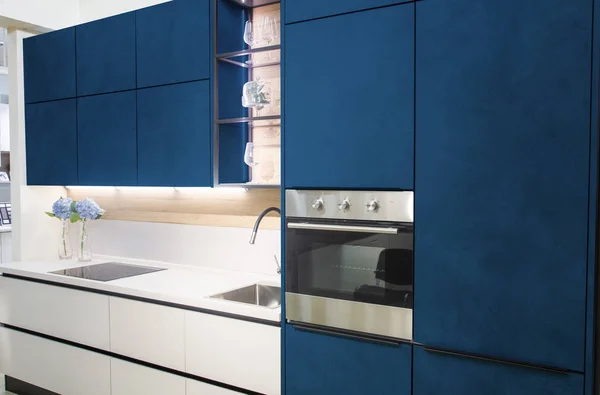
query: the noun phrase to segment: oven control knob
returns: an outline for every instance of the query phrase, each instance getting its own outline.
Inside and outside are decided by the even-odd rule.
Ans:
[[[346,199],[348,198],[344,199],[340,205],[338,205],[339,210],[344,211],[345,211],[349,210],[350,206],[350,203],[348,199]]]
[[[379,208],[379,203],[375,200],[371,200],[367,205],[367,211],[372,212],[377,212]]]
[[[320,198],[318,199],[311,204],[313,205],[311,205],[313,209],[319,211],[323,209],[324,203],[322,199]]]

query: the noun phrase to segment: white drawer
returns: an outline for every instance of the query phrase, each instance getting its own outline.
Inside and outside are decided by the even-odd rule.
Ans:
[[[0,372],[18,379],[63,395],[110,395],[110,358],[107,356],[16,331],[0,326]]]
[[[0,323],[7,324],[106,350],[109,350],[109,296],[28,281],[0,277]]]
[[[184,310],[115,297],[110,297],[110,348],[112,352],[185,372],[184,318]]]
[[[185,321],[186,345],[186,367],[188,373],[258,392],[273,395],[280,394],[280,357],[281,331],[279,327],[265,325],[212,315],[186,311]]]
[[[215,386],[202,382],[190,379],[186,379],[186,395],[239,395],[240,393],[223,388]]]
[[[111,357],[111,383],[112,395],[186,395],[186,380],[184,377],[175,375]]]

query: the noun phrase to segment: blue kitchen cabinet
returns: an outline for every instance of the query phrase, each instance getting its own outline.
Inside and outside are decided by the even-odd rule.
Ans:
[[[413,189],[414,143],[414,2],[400,5],[294,24],[285,27],[285,155],[284,178],[286,188]]]
[[[58,101],[30,104],[26,105],[25,119],[26,123],[26,151],[27,185],[76,185],[78,180],[77,169],[77,125],[76,98]]]
[[[136,119],[136,91],[131,91],[91,96],[77,99],[78,167],[78,175],[79,185],[110,186],[132,186],[137,185],[137,142]]]
[[[76,27],[77,69],[77,95],[81,96],[136,89],[136,62],[135,13],[131,12],[84,24]]]
[[[137,11],[137,88],[184,82],[209,78],[211,58],[210,45],[211,41],[209,0],[176,0]]]
[[[388,345],[300,330],[291,325],[287,325],[285,333],[285,394],[290,395],[354,395],[377,394],[411,395],[411,384],[412,346],[407,344]]]
[[[462,355],[445,354],[431,351],[415,346],[413,372],[413,395],[508,395],[581,395],[583,391],[583,375],[575,373],[566,373],[551,371],[547,371],[525,366],[511,365],[489,360],[475,359]]]
[[[23,41],[24,83],[25,99],[26,103],[42,102],[76,97],[76,67],[75,44],[75,28],[68,28],[28,38]]]
[[[428,0],[417,3],[415,225],[415,276],[414,339],[420,343],[452,350],[579,371],[583,371],[586,292],[591,63],[592,0],[527,2],[499,0]]]
[[[291,23],[330,16],[338,14],[363,10],[411,1],[414,0],[354,0],[334,1],[312,0],[287,0],[285,3],[285,23]]]
[[[139,186],[207,187],[212,186],[212,154],[210,90],[209,81],[192,82],[137,90],[138,158],[138,182]]]

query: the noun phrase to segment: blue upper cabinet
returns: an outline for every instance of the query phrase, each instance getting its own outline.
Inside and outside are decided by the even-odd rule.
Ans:
[[[306,0],[287,0],[285,3],[285,23],[290,23],[330,16],[338,14],[356,11],[385,6],[393,4],[408,2],[414,0],[346,0],[342,1]]]
[[[415,347],[414,354],[413,377],[413,395],[508,395],[581,395],[583,391],[583,376],[578,374],[564,374],[556,372],[544,371],[528,367],[503,364],[494,361],[473,359],[464,356],[444,354],[424,350],[420,347]]]
[[[26,103],[31,103],[76,97],[76,70],[75,47],[75,28],[69,28],[40,35],[25,39],[23,43],[24,76],[25,86],[25,97]]]
[[[413,186],[414,148],[414,2],[400,5],[289,25],[285,27],[285,187],[290,188],[378,188],[411,190]]]
[[[209,81],[200,81],[138,90],[138,184],[142,186],[164,186],[205,187],[212,186],[212,162],[210,94]]]
[[[411,395],[411,385],[412,345],[402,344],[397,346],[380,344],[299,330],[287,324],[285,335],[285,394],[290,395],[354,395],[377,394]]]
[[[78,173],[80,185],[129,186],[137,185],[136,100],[136,91],[116,93],[79,98],[77,110],[78,136]]]
[[[77,95],[81,96],[111,92],[134,89],[136,88],[135,13],[128,13],[88,23],[76,27],[77,67]]]
[[[26,149],[27,181],[28,185],[76,185],[78,181],[77,170],[77,126],[76,99],[63,100],[26,105]]]
[[[590,116],[592,0],[545,0],[542,7],[532,2],[497,0],[428,0],[417,3],[416,35],[417,39],[415,219],[415,277],[414,338],[420,343],[459,351],[582,371],[584,358]]]
[[[137,11],[137,84],[140,88],[209,78],[211,58],[210,47],[211,38],[209,0],[176,0]]]

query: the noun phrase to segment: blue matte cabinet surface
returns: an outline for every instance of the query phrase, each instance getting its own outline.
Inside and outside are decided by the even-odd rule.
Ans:
[[[76,26],[77,67],[77,95],[81,96],[111,92],[134,89],[136,88],[136,62],[135,13],[131,12]]]
[[[211,61],[210,44],[211,39],[210,22],[209,0],[174,0],[169,2],[137,11],[137,82],[138,88],[183,82],[210,78]]]
[[[528,367],[503,364],[494,361],[474,359],[464,356],[441,354],[425,350],[420,347],[415,346],[413,372],[413,395],[560,395],[581,395],[583,391],[583,376],[575,373],[563,373],[544,371]]]
[[[110,186],[132,186],[137,185],[137,147],[136,116],[136,91],[131,91],[78,98],[77,112],[78,134],[78,171],[79,185]]]
[[[27,104],[25,116],[26,122],[26,141],[27,185],[76,185],[78,180],[77,171],[77,127],[76,98],[42,103]]]
[[[75,28],[68,28],[28,38],[23,41],[24,82],[25,98],[26,103],[42,102],[76,97],[76,67],[75,44]]]
[[[207,187],[212,186],[212,150],[210,102],[211,98],[209,80],[137,90],[138,100],[137,114],[138,126],[138,182],[139,186]]]
[[[338,14],[363,10],[378,7],[401,3],[414,0],[322,0],[287,0],[285,3],[285,23],[291,23],[318,18],[330,16]]]
[[[524,1],[488,0],[428,0],[417,3],[415,224],[415,277],[414,340],[419,343],[457,351],[579,371],[583,371],[587,248],[592,0],[546,0]],[[524,394],[563,394],[549,390]]]
[[[413,190],[414,171],[414,2],[394,6],[294,24],[285,27],[285,168],[285,188],[364,188]]]
[[[299,330],[290,325],[286,325],[285,339],[286,359],[285,364],[286,374],[286,383],[285,394],[290,395],[353,395],[380,394],[411,395],[411,380],[412,346],[407,344],[397,346],[381,344]]]

